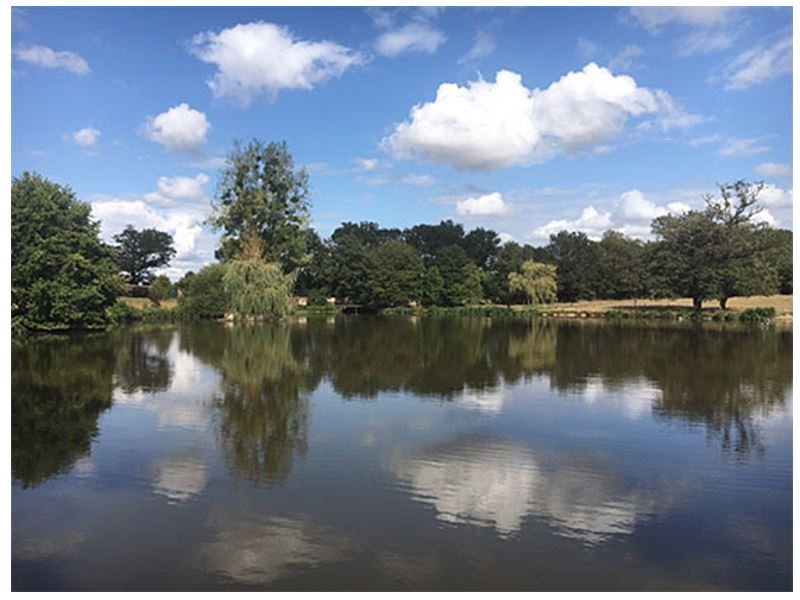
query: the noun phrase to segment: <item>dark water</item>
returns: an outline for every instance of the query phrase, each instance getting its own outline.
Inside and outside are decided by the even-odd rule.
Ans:
[[[790,589],[791,581],[792,332],[775,330],[719,330],[547,322],[354,317],[254,327],[212,324],[37,341],[12,347],[12,584],[14,589],[723,589]]]

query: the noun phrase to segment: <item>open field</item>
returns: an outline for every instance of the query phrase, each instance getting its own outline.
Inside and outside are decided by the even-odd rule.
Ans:
[[[123,296],[118,299],[135,309],[141,309],[145,307],[153,307],[156,305],[148,298]],[[177,307],[177,299],[166,299],[161,301],[160,306],[162,308],[169,309]]]
[[[606,312],[613,309],[630,310],[645,310],[670,308],[681,309],[691,309],[692,305],[691,299],[687,298],[664,300],[641,299],[631,300],[605,300],[583,301],[572,303],[557,303],[546,306],[546,312],[553,315],[579,313],[597,314]],[[771,296],[757,296],[733,298],[728,301],[728,309],[737,312],[750,308],[763,307],[774,307],[778,319],[785,320],[791,320],[793,295],[773,295]],[[703,306],[704,312],[720,310],[717,302],[706,302]]]

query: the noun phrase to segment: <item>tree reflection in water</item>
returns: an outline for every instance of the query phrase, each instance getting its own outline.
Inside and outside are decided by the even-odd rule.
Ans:
[[[307,449],[308,393],[316,387],[318,380],[313,377],[307,361],[292,351],[298,344],[292,343],[293,329],[287,322],[254,326],[239,325],[231,327],[189,327],[181,331],[181,346],[220,371],[223,383],[215,401],[220,417],[219,438],[229,466],[238,474],[250,481],[283,481],[291,471],[295,454],[305,455]]]
[[[347,399],[371,399],[384,392],[400,392],[465,404],[496,413],[503,408],[496,395],[521,381],[534,376],[546,377],[555,390],[594,398],[611,396],[635,386],[645,386],[652,395],[637,398],[636,415],[651,411],[655,417],[673,423],[704,426],[710,438],[727,453],[742,460],[763,450],[760,421],[782,408],[792,384],[792,330],[699,329],[683,326],[491,319],[345,317],[328,320],[311,319],[274,324],[226,327],[216,323],[183,326],[180,330],[180,347],[220,372],[223,381],[214,399],[219,417],[218,434],[228,465],[249,481],[282,481],[289,475],[295,455],[305,455],[308,445],[309,395],[325,376],[338,394]],[[165,391],[173,384],[173,359],[168,352],[174,330],[121,330],[109,334],[38,339],[12,345],[12,476],[25,487],[38,485],[49,477],[69,470],[76,461],[89,453],[99,414],[111,406],[115,382],[124,393]]]
[[[114,344],[108,336],[93,335],[77,337],[50,337],[12,344],[12,477],[21,483],[23,488],[35,487],[49,478],[69,471],[77,460],[89,454],[92,441],[98,433],[98,416],[112,405],[113,377],[115,363]]]

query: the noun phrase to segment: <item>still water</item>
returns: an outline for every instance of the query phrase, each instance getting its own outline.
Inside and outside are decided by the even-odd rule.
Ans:
[[[14,589],[152,590],[195,589],[518,589],[791,589],[792,331],[475,319],[338,317],[259,326],[202,325],[120,331],[99,335],[41,339],[12,347],[12,585]]]

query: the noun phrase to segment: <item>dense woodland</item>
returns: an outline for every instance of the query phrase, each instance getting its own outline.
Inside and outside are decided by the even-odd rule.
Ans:
[[[279,317],[291,310],[291,295],[307,297],[310,304],[324,304],[334,297],[336,302],[374,310],[417,303],[426,306],[466,306],[484,303],[512,304],[605,299],[690,297],[698,311],[706,301],[717,301],[723,309],[729,297],[792,292],[792,231],[775,229],[752,219],[761,210],[759,195],[763,184],[739,181],[719,186],[719,195],[705,197],[705,209],[659,217],[652,222],[653,241],[643,242],[609,230],[596,242],[580,232],[561,231],[539,247],[512,241],[502,244],[496,231],[479,227],[469,231],[450,220],[403,229],[385,228],[374,222],[343,223],[326,239],[307,226],[310,210],[308,173],[295,167],[285,143],[266,144],[255,139],[246,146],[237,143],[222,171],[214,211],[208,222],[221,233],[216,262],[175,282],[154,274],[175,256],[174,244],[168,233],[127,227],[108,245],[99,239],[99,224],[91,219],[90,208],[68,188],[27,172],[12,182],[12,310],[15,324],[27,329],[73,329],[103,327],[113,315],[118,296],[140,292],[156,301],[178,295],[181,317],[216,318],[228,313],[244,317]]]

